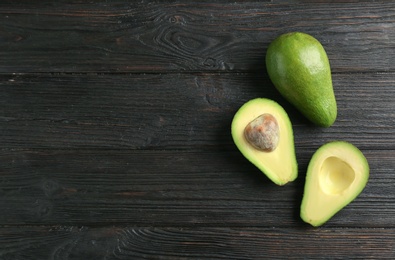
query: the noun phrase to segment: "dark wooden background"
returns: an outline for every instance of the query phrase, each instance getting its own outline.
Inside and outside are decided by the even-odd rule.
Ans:
[[[331,258],[395,259],[395,3],[365,2],[302,4],[273,1],[119,1],[2,1],[0,6],[0,259],[248,259]],[[318,38],[326,49],[332,66],[334,87],[338,103],[338,119],[331,128],[314,127],[279,95],[268,78],[264,62],[267,46],[276,37],[288,31],[303,31]],[[257,97],[266,97],[278,101],[288,112],[294,128],[299,177],[296,181],[282,187],[274,185],[239,153],[230,136],[230,125],[233,115],[244,102]],[[322,227],[314,228],[302,222],[299,213],[307,165],[314,151],[324,143],[333,140],[344,140],[353,143],[367,156],[371,169],[370,179],[363,193]]]

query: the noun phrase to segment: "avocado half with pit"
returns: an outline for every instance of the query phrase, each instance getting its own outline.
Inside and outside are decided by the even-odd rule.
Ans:
[[[298,172],[297,164],[294,145],[294,139],[292,127],[290,120],[286,112],[279,104],[272,100],[264,98],[257,98],[247,102],[238,110],[233,119],[231,127],[231,132],[234,142],[242,154],[271,180],[278,185],[283,185],[296,179]]]
[[[340,141],[333,141],[322,146],[314,153],[308,167],[307,172],[303,198],[301,205],[301,218],[306,222],[314,226],[320,226],[330,219],[334,215],[357,197],[362,191],[366,185],[369,177],[369,165],[363,153],[356,147],[348,142]]]

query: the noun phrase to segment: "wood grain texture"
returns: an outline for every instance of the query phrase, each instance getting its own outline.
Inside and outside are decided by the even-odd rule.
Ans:
[[[0,7],[0,260],[51,259],[372,259],[395,259],[395,253],[395,113],[395,29],[395,3],[363,1],[320,1],[316,4],[278,0],[268,1],[112,1],[21,1],[2,0]],[[289,31],[302,31],[312,34],[323,43],[331,62],[334,86],[338,104],[338,118],[331,128],[314,127],[277,93],[266,74],[264,60],[267,47],[276,36]],[[279,102],[290,115],[294,131],[299,179],[283,187],[276,186],[244,158],[234,145],[230,135],[230,124],[235,112],[244,102],[257,97],[266,97]],[[368,184],[359,197],[320,228],[313,228],[301,221],[299,212],[307,166],[311,157],[319,146],[331,140],[346,140],[360,148],[368,160],[371,170]]]
[[[118,225],[167,226],[199,226],[232,227],[236,226],[251,227],[308,227],[299,219],[299,211],[307,165],[314,150],[298,150],[299,177],[295,182],[282,187],[276,186],[242,157],[240,153],[234,149],[230,151],[152,151],[108,150],[30,151],[2,151],[0,158],[1,172],[0,195],[0,206],[3,210],[0,221],[4,225],[39,225],[63,223],[76,226],[109,225],[114,223]],[[363,193],[328,223],[326,227],[388,227],[395,228],[395,195],[393,189],[395,183],[393,158],[395,157],[395,150],[389,151],[364,151],[371,168],[371,174],[369,182]]]
[[[195,71],[232,71],[264,69],[264,57],[268,44],[276,37],[283,33],[291,31],[303,31],[317,37],[326,47],[334,72],[361,72],[394,71],[394,57],[395,39],[394,16],[395,3],[367,3],[319,4],[271,3],[259,1],[241,2],[216,1],[195,3],[174,1],[164,2],[150,2],[98,1],[94,4],[44,1],[37,3],[27,2],[23,4],[11,1],[0,4],[0,73],[30,72],[132,72]]]
[[[43,259],[141,259],[285,259],[300,259],[299,255],[306,259],[336,259],[340,258],[361,259],[393,259],[395,255],[395,229],[325,229],[309,230],[264,228],[153,228],[146,227],[136,228],[107,227],[101,228],[58,226],[52,227],[35,227],[25,228],[23,232],[17,232],[12,228],[0,228],[0,247],[7,249],[0,251],[0,257],[5,260],[18,259],[30,259],[32,254]]]
[[[316,147],[327,141],[338,139],[349,141],[363,149],[395,149],[395,82],[393,73],[369,74],[335,74],[333,78],[338,104],[338,119],[330,129],[314,127],[278,94],[266,75],[257,75],[253,73],[193,74],[172,74],[88,75],[20,75],[2,76],[0,84],[2,91],[0,98],[0,125],[2,148],[58,148],[71,149],[75,148],[146,149],[223,149],[235,146],[230,136],[230,125],[234,114],[241,105],[248,100],[258,97],[270,98],[282,104],[289,115],[294,127],[295,141],[298,148]]]

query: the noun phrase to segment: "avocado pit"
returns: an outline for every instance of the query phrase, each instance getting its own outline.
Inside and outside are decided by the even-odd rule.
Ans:
[[[272,114],[264,113],[253,120],[245,127],[244,131],[244,135],[249,144],[255,148],[261,151],[267,152],[271,152],[275,150],[278,145],[279,141],[279,128],[278,123],[276,119]]]

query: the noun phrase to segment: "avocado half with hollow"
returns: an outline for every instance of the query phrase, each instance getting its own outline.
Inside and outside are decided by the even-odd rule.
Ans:
[[[306,222],[314,226],[319,226],[323,224],[327,221],[340,210],[356,198],[362,191],[366,185],[369,175],[369,166],[366,159],[360,150],[350,143],[342,141],[334,141],[321,146],[313,155],[308,167],[307,172],[303,198],[301,205],[301,218]]]
[[[242,154],[271,180],[278,185],[283,185],[295,179],[298,172],[294,144],[294,137],[291,123],[287,114],[283,108],[277,103],[269,99],[261,98],[256,98],[245,103],[237,112],[234,117],[232,122],[231,131],[234,142]]]

